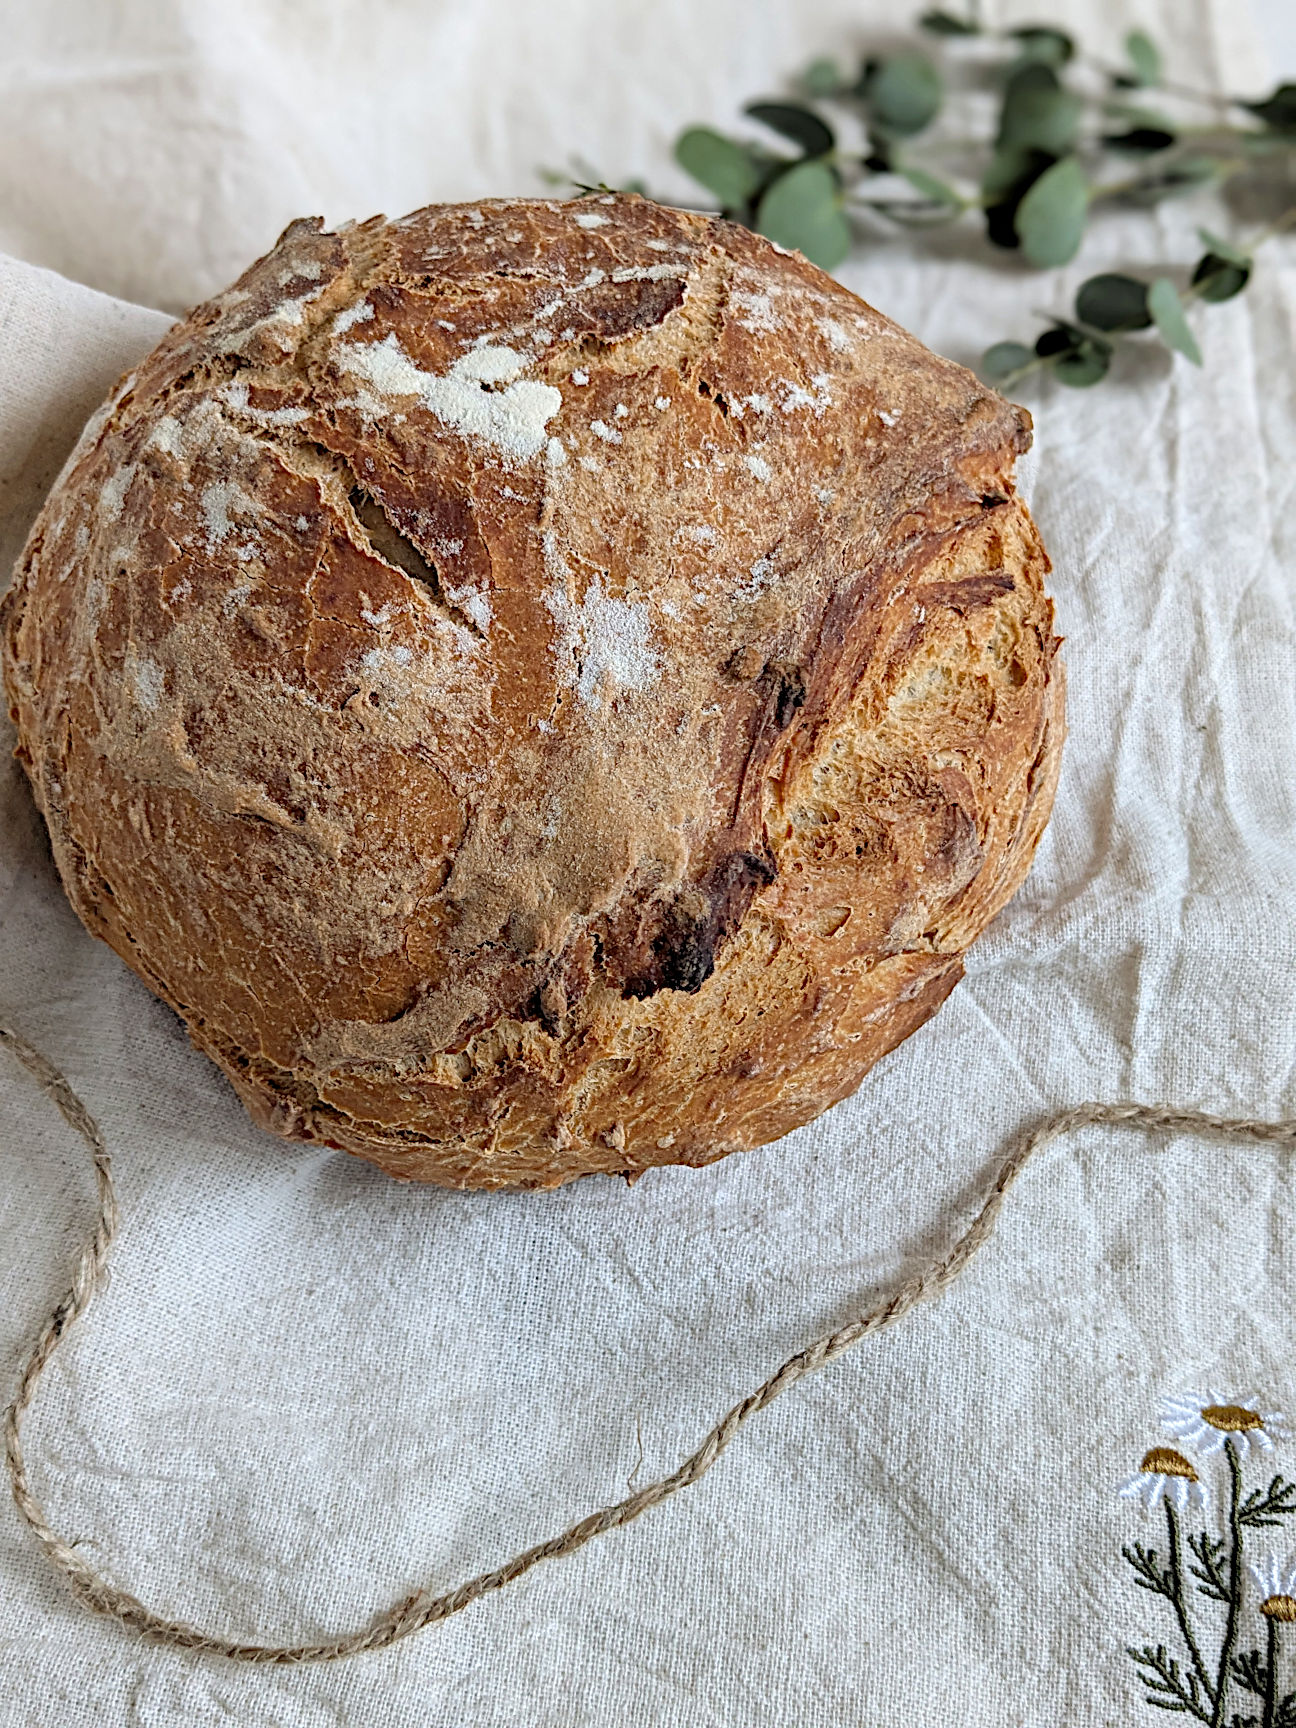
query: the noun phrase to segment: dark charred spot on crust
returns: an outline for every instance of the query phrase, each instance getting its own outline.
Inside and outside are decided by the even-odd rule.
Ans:
[[[668,314],[683,304],[686,288],[685,278],[682,272],[678,277],[666,277],[656,280],[619,282],[607,281],[572,293],[563,314],[563,323],[574,331],[576,337],[590,335],[606,342],[626,337],[661,323]]]
[[[699,378],[697,385],[698,394],[704,398],[712,401],[723,417],[729,417],[729,404],[726,398],[705,378]]]
[[[1013,592],[1015,585],[1012,575],[1002,569],[954,582],[924,584],[918,593],[924,604],[942,606],[961,615],[991,603],[1005,594]]]
[[[799,664],[764,660],[757,649],[750,645],[741,645],[732,652],[721,669],[724,678],[737,683],[750,683],[759,679],[769,693],[776,728],[781,731],[788,725],[794,713],[804,705],[807,698],[808,680],[806,668]]]
[[[804,705],[807,693],[807,682],[805,669],[799,665],[771,662],[766,671],[773,680],[775,725],[781,731],[788,725],[796,711]]]
[[[649,967],[626,983],[623,994],[636,1000],[651,996],[664,988],[695,994],[713,973],[718,949],[741,922],[757,893],[776,879],[776,867],[771,857],[744,851],[732,853],[716,863],[697,886],[682,891],[667,908],[659,931],[651,943]]]
[[[521,1008],[521,1018],[539,1023],[543,1030],[551,1037],[557,1037],[561,1035],[563,1021],[568,1009],[566,993],[561,980],[551,979],[536,986]]]
[[[992,491],[982,495],[979,501],[982,509],[992,509],[1007,503],[1007,496],[997,491]]]

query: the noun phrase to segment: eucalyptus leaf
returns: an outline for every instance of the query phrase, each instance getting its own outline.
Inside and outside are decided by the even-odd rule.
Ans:
[[[997,141],[999,148],[1010,147],[1036,149],[1058,156],[1065,154],[1075,143],[1083,110],[1082,98],[1062,87],[1054,70],[1049,65],[1032,63],[1021,67],[1009,79],[1004,92]]]
[[[1176,124],[1161,111],[1142,104],[1133,103],[1125,99],[1116,100],[1108,99],[1102,103],[1103,110],[1115,122],[1123,124],[1128,130],[1141,128],[1174,132]]]
[[[1103,331],[1146,329],[1152,321],[1147,302],[1148,288],[1146,283],[1120,273],[1104,273],[1089,279],[1081,285],[1076,298],[1076,315],[1081,322]]]
[[[996,384],[1001,383],[1030,364],[1034,356],[1032,349],[1019,342],[1004,341],[995,344],[984,353],[981,364],[982,375],[988,381]]]
[[[922,195],[933,203],[955,209],[961,209],[965,201],[956,188],[924,169],[917,167],[898,167],[897,172]]]
[[[847,86],[847,77],[837,62],[830,57],[819,57],[809,64],[802,75],[801,85],[811,97],[830,97],[841,93]]]
[[[759,188],[765,176],[760,158],[747,148],[709,128],[693,127],[682,133],[675,145],[675,159],[683,169],[715,195],[725,210],[743,209]]]
[[[1073,351],[1059,355],[1050,362],[1050,369],[1060,382],[1072,387],[1088,387],[1098,383],[1106,376],[1110,366],[1112,355],[1111,349],[1093,344],[1086,344]]]
[[[1267,98],[1259,102],[1242,102],[1242,106],[1257,116],[1271,129],[1284,133],[1296,132],[1296,84],[1287,83],[1280,86]]]
[[[756,214],[757,231],[790,250],[797,250],[825,271],[835,269],[849,252],[851,233],[841,209],[841,196],[837,179],[825,162],[803,161],[779,176],[762,196]]]
[[[755,102],[744,108],[746,114],[799,145],[807,157],[819,157],[829,153],[835,148],[835,137],[829,126],[812,110],[796,104],[775,102]]]
[[[918,21],[920,28],[931,34],[945,37],[974,36],[981,33],[979,24],[973,19],[960,17],[941,10],[931,10],[922,14]]]
[[[911,136],[923,130],[939,112],[943,98],[943,85],[937,68],[926,55],[911,51],[896,54],[867,66],[861,84],[861,92],[874,125],[885,133],[900,137]]]
[[[1176,141],[1176,134],[1168,130],[1148,127],[1135,127],[1123,133],[1106,135],[1103,139],[1104,145],[1116,152],[1134,155],[1152,154],[1171,147]]]
[[[1020,26],[1008,32],[1020,45],[1023,60],[1042,63],[1051,67],[1059,67],[1071,60],[1075,52],[1075,42],[1066,32],[1051,26]]]
[[[1136,185],[1124,191],[1121,196],[1128,201],[1140,205],[1152,205],[1165,199],[1183,196],[1217,178],[1220,173],[1220,164],[1215,158],[1203,155],[1194,155],[1181,158],[1151,172]]]
[[[1017,210],[1023,198],[1035,183],[1058,159],[1046,152],[1012,147],[1001,147],[994,154],[983,175],[981,193],[986,219],[987,237],[997,246],[1016,249],[1020,244],[1015,225]]]
[[[1046,170],[1025,194],[1017,208],[1014,225],[1022,250],[1030,262],[1040,267],[1053,267],[1068,262],[1078,251],[1083,237],[1089,202],[1089,185],[1082,168],[1074,157],[1065,157]]]
[[[1250,263],[1240,264],[1215,252],[1208,252],[1199,262],[1194,271],[1192,282],[1197,297],[1210,303],[1222,303],[1232,298],[1246,287],[1251,274]]]
[[[1203,227],[1198,227],[1197,234],[1212,254],[1241,268],[1249,271],[1254,263],[1252,257],[1226,240],[1221,238]]]
[[[1054,326],[1042,332],[1035,345],[1035,354],[1049,362],[1050,369],[1061,382],[1073,387],[1086,387],[1097,383],[1107,374],[1114,349],[1110,343],[1060,319]]]
[[[1125,51],[1132,70],[1132,76],[1129,81],[1134,87],[1150,87],[1159,83],[1162,75],[1162,56],[1155,42],[1143,30],[1131,29],[1124,39]]]
[[[1181,353],[1195,365],[1202,364],[1201,351],[1185,317],[1182,300],[1173,283],[1168,278],[1160,277],[1153,282],[1148,291],[1148,308],[1159,332],[1167,345]]]

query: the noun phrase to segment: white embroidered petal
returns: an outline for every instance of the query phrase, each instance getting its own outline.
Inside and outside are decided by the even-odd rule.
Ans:
[[[1249,1564],[1248,1569],[1258,1594],[1262,1600],[1282,1594],[1292,1594],[1296,1587],[1296,1564],[1289,1563],[1286,1568],[1276,1555],[1268,1555],[1257,1564]]]
[[[1193,1392],[1167,1397],[1162,1400],[1162,1425],[1169,1433],[1191,1445],[1203,1456],[1212,1456],[1231,1442],[1239,1456],[1245,1456],[1253,1449],[1272,1451],[1275,1439],[1287,1437],[1287,1426],[1281,1413],[1264,1411],[1258,1398],[1249,1395],[1245,1401],[1239,1401],[1213,1389],[1208,1392]]]

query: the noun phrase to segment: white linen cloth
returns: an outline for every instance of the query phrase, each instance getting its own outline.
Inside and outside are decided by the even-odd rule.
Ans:
[[[935,1020],[878,1068],[854,1099],[783,1143],[701,1172],[659,1171],[633,1187],[597,1178],[549,1195],[461,1195],[401,1186],[347,1156],[283,1146],[257,1131],[173,1017],[71,915],[18,769],[0,768],[0,1010],[62,1066],[106,1127],[126,1211],[110,1289],[60,1352],[27,1427],[32,1475],[58,1529],[151,1606],[238,1635],[287,1641],[349,1628],[421,1584],[449,1587],[673,1466],[723,1410],[814,1333],[853,1314],[955,1236],[1009,1139],[1058,1105],[1125,1096],[1258,1116],[1296,1112],[1296,676],[1292,250],[1274,245],[1243,298],[1202,312],[1203,372],[1152,347],[1093,393],[1032,388],[1038,435],[1029,491],[1051,555],[1070,686],[1070,735],[1056,811],[1027,886],[970,957],[967,978]],[[144,1643],[71,1601],[6,1500],[0,1506],[0,1725],[240,1723],[240,1728],[565,1728],[638,1724],[762,1728],[1153,1722],[1123,1646],[1174,1641],[1169,1605],[1134,1587],[1120,1545],[1166,1534],[1113,1490],[1157,1440],[1160,1397],[1200,1386],[1295,1414],[1296,1169],[1275,1150],[1094,1129],[1051,1148],[1012,1197],[999,1237],[949,1296],[800,1386],[752,1424],[706,1481],[638,1522],[388,1652],[328,1667],[253,1670]],[[0,246],[110,292],[173,310],[224,284],[296,214],[396,215],[427,200],[538,190],[533,168],[581,153],[611,179],[637,172],[683,196],[666,149],[687,121],[723,123],[818,51],[854,52],[895,24],[852,3],[417,0],[289,6],[284,0],[60,0],[5,7],[0,115]],[[24,262],[0,269],[0,552],[9,563],[81,422],[167,319]],[[16,1065],[0,1063],[0,1368],[7,1390],[28,1339],[60,1293],[92,1211],[86,1153]],[[842,269],[842,279],[942,351],[969,362],[991,339],[1034,335],[1040,302],[1066,310],[1063,290],[957,236],[942,243],[889,238]],[[1171,45],[1173,71],[1198,86],[1255,92],[1264,86],[1244,9],[1228,0],[1075,1],[1046,9],[1110,55],[1134,21]],[[1189,215],[1169,208],[1097,223],[1065,291],[1103,266],[1196,255]],[[1250,1551],[1287,1553],[1278,1529],[1258,1531]],[[1272,1462],[1296,1475],[1296,1440]]]

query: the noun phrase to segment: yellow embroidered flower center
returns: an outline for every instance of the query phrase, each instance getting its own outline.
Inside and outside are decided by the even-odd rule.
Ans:
[[[1286,1594],[1278,1594],[1267,1598],[1261,1605],[1261,1613],[1270,1619],[1282,1622],[1296,1622],[1296,1598]]]
[[[1241,1433],[1263,1427],[1263,1419],[1259,1413],[1238,1405],[1212,1405],[1201,1409],[1202,1419],[1217,1430],[1228,1433]]]
[[[1198,1481],[1198,1475],[1191,1462],[1178,1451],[1167,1447],[1154,1447],[1145,1453],[1140,1468],[1142,1472],[1185,1478],[1190,1481]]]

